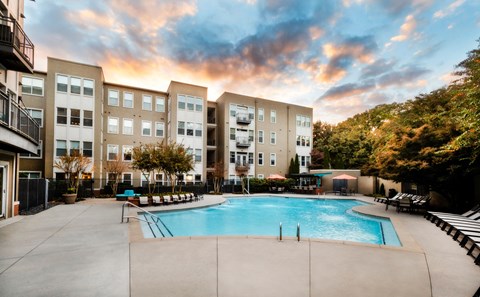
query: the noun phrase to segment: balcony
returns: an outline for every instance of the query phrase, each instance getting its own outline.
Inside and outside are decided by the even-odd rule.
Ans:
[[[0,16],[0,63],[9,70],[23,72],[33,73],[34,63],[34,46],[33,44],[15,19],[7,17]]]
[[[250,147],[251,142],[250,142],[248,137],[236,137],[236,146],[240,148],[246,148]]]
[[[6,147],[15,152],[27,152],[36,153],[39,142],[40,132],[39,124],[32,118],[26,109],[22,107],[16,102],[12,100],[4,93],[0,92],[0,143],[2,147]]]
[[[248,172],[250,168],[250,164],[246,162],[236,162],[235,165],[235,170],[240,174],[244,174]]]
[[[247,113],[237,112],[236,116],[236,120],[237,124],[245,124],[247,125],[251,123],[251,119],[249,114]]]

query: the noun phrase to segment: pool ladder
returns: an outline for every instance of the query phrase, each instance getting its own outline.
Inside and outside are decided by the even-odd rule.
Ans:
[[[171,232],[161,219],[160,217],[136,205],[132,203],[127,201],[122,206],[122,216],[121,223],[123,223],[125,218],[127,223],[128,223],[130,218],[145,222],[147,223],[152,233],[155,238],[157,237],[151,225],[153,224],[155,225],[162,236],[163,237],[167,237],[165,233],[163,232],[158,224],[160,222],[171,237],[173,237],[173,234]],[[125,215],[125,206],[132,206],[144,212],[144,217],[146,219],[142,219],[136,216],[131,216]],[[148,217],[145,214],[145,213],[149,214],[152,221],[149,221]]]
[[[282,229],[282,224],[280,221],[279,228],[279,239],[281,242],[283,238]],[[300,240],[300,225],[301,224],[297,223],[297,233],[296,235],[298,243]]]

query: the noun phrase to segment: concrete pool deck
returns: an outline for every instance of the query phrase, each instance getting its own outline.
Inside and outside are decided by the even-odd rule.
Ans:
[[[398,214],[392,209],[385,211],[384,205],[378,204],[362,207],[358,211],[391,218],[404,246],[400,248],[336,241],[303,239],[299,242],[291,238],[280,242],[274,237],[211,237],[156,239],[143,239],[138,222],[120,223],[122,202],[106,199],[89,199],[73,205],[59,205],[38,214],[0,222],[0,296],[390,296],[472,296],[480,285],[480,268],[452,238],[420,215]],[[205,196],[205,200],[169,207],[174,208],[198,206],[222,203],[222,196]],[[373,198],[356,196],[351,198],[372,202]]]

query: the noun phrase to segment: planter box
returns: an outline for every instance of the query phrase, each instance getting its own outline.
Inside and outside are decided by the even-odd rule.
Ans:
[[[77,196],[77,194],[63,194],[62,197],[64,198],[65,202],[65,204],[74,204],[76,200]]]
[[[129,202],[137,206],[139,206],[139,199],[137,198],[128,198],[128,202]]]

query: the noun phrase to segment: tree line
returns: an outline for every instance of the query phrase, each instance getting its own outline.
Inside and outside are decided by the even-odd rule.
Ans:
[[[480,149],[480,41],[479,47],[469,52],[466,59],[458,64],[454,73],[458,78],[449,85],[426,94],[421,94],[403,103],[384,104],[354,116],[336,125],[319,122],[314,123],[314,137],[311,168],[361,169],[363,174],[381,177],[400,182],[408,182],[424,185],[448,198],[454,207],[460,208],[472,203],[475,181],[480,182],[479,156]]]

